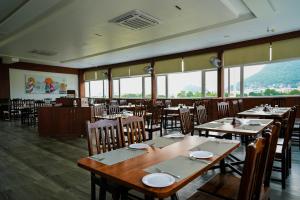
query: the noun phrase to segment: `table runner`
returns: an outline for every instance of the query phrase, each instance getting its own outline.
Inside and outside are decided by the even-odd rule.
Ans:
[[[146,150],[139,150],[135,149],[121,148],[123,149],[118,149],[104,153],[95,155],[90,157],[90,158],[94,160],[102,163],[108,165],[112,165],[135,157],[143,154],[147,152]]]
[[[152,140],[145,142],[146,143],[152,146],[159,148],[163,148],[167,146],[180,141],[184,139],[182,138],[171,138],[159,137],[157,138],[156,138]]]

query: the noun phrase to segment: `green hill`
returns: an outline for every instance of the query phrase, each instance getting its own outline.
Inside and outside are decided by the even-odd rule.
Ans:
[[[289,85],[290,87],[294,88],[300,85],[300,61],[289,61],[291,62],[275,63],[269,64],[265,66],[262,70],[246,79],[244,83],[246,88],[247,87],[255,88],[264,87],[276,87],[285,86]]]

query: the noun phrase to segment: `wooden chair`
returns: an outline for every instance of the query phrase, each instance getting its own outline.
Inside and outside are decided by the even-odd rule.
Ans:
[[[206,112],[206,107],[202,105],[198,105],[200,106],[197,106],[195,110],[196,110],[196,124],[199,125],[203,124],[208,122],[207,111]],[[217,132],[209,131],[211,132],[206,132],[205,135],[207,137],[213,137],[222,138],[227,134],[225,133]],[[199,136],[201,136],[201,129],[198,129],[196,125],[194,128],[194,130],[199,130]]]
[[[192,136],[194,133],[194,127],[193,116],[191,116],[190,111],[188,108],[181,108],[179,109],[179,113],[181,128],[182,134],[186,135],[187,134],[191,133]]]
[[[271,136],[271,140],[268,154],[267,163],[266,167],[264,180],[260,193],[260,199],[263,200],[267,200],[269,199],[270,189],[270,183],[273,165],[276,151],[277,144],[281,128],[281,124],[280,122],[276,122],[273,126],[272,124],[271,132],[272,132]]]
[[[296,143],[297,145],[297,142],[300,150],[300,120],[299,118],[295,118],[295,121],[293,129],[292,138],[292,142]],[[296,117],[299,109],[299,105],[297,105],[296,104],[295,109],[296,115],[295,113]]]
[[[145,107],[141,106],[136,106],[133,111],[133,115],[136,116],[143,117],[144,119],[146,115],[146,111]]]
[[[243,99],[238,99],[239,112],[245,111],[244,110]]]
[[[120,148],[125,146],[123,141],[124,141],[122,133],[120,126],[119,120],[100,120],[93,123],[87,122],[86,124],[86,128],[88,143],[89,156],[102,153]],[[96,196],[96,185],[100,186],[100,190],[99,199],[106,199],[106,191],[111,193],[114,200],[120,199],[120,194],[123,189],[122,187],[114,183],[108,183],[106,179],[91,173],[91,196],[94,200]]]
[[[149,120],[146,125],[145,130],[146,131],[149,133],[149,139],[151,140],[153,137],[153,132],[160,131],[160,136],[162,136],[163,122],[162,118],[163,112],[163,108],[160,106],[154,106],[149,110],[151,114],[151,117],[150,115]]]
[[[258,191],[261,189],[261,185],[263,181],[263,176],[260,175],[265,173],[266,160],[266,156],[268,155],[269,146],[271,141],[271,134],[267,133],[264,138],[262,137],[257,138],[255,142],[248,145],[246,151],[245,165],[244,166],[242,176],[241,178],[231,174],[219,174],[212,178],[199,189],[201,191],[196,193],[198,200],[203,199],[201,194],[205,193],[206,197],[209,193],[212,197],[213,200],[215,196],[224,199],[250,200],[259,199],[259,195]],[[194,200],[193,195],[189,200]],[[210,199],[209,197],[205,199]]]
[[[133,116],[131,116],[129,117],[121,119],[121,124],[123,135],[126,135],[127,137],[127,141],[124,140],[124,142],[128,143],[128,145],[135,143],[140,143],[146,141],[146,136],[145,132],[144,119],[143,117]]]
[[[232,107],[232,115],[234,118],[237,114],[238,113],[240,112],[239,109],[240,111],[238,101],[237,100],[233,100],[231,101]]]
[[[108,114],[112,115],[113,114],[119,114],[120,113],[120,109],[119,105],[109,105],[108,110]]]
[[[280,162],[280,166],[273,167],[273,171],[276,171],[281,173],[281,179],[273,179],[275,178],[271,179],[275,181],[280,181],[282,186],[282,190],[286,188],[286,179],[289,174],[289,168],[291,168],[291,137],[294,125],[296,114],[295,109],[294,107],[290,112],[288,119],[288,122],[285,128],[283,141],[281,140],[278,141],[279,144],[277,146],[275,156],[275,161]]]
[[[102,116],[106,111],[107,113],[107,109],[105,104],[99,104],[101,105],[93,106],[92,109],[92,117],[93,121],[97,121],[99,116]]]
[[[280,107],[285,107],[286,103],[286,99],[284,98],[272,98],[271,105],[272,107],[276,107],[274,106],[277,105]]]
[[[228,117],[230,116],[229,103],[227,102],[217,102],[217,106],[218,116],[219,119],[223,118]]]

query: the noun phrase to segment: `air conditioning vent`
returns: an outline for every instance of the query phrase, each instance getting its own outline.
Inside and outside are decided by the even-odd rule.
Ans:
[[[121,26],[128,28],[132,30],[140,30],[149,27],[154,26],[160,23],[160,20],[142,11],[138,10],[133,10],[124,14],[109,21],[111,23],[115,23]]]
[[[46,50],[39,50],[36,49],[29,51],[30,53],[35,54],[46,56],[53,56],[57,54],[57,52]]]

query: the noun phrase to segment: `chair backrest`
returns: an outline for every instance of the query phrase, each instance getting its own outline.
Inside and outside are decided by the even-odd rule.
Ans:
[[[266,169],[265,171],[264,186],[267,186],[267,188],[270,184],[271,175],[273,166],[274,159],[276,151],[276,149],[280,132],[281,128],[281,124],[280,122],[276,122],[271,128],[271,140],[268,155]]]
[[[155,105],[154,107],[153,105],[149,111],[151,114],[150,127],[151,129],[154,125],[156,127],[161,126],[163,112],[163,108],[164,107],[160,106]]]
[[[232,103],[232,116],[236,116],[237,114],[238,112],[239,114],[239,105],[237,100],[232,100],[231,105]]]
[[[239,112],[245,111],[244,110],[243,99],[238,99]]]
[[[272,98],[271,105],[271,106],[275,107],[273,106],[278,105],[280,107],[285,107],[286,103],[286,99],[284,98]]]
[[[120,109],[118,105],[109,105],[108,110],[108,114],[119,114],[120,113]]]
[[[123,105],[127,105],[127,100],[122,100],[118,101],[121,102],[118,104]]]
[[[207,116],[207,112],[205,106],[201,105],[197,105],[199,106],[196,106],[196,119],[197,125],[199,125],[207,122],[208,121]]]
[[[171,100],[165,100],[164,106],[167,107],[168,107],[172,105]]]
[[[229,107],[229,103],[227,102],[217,102],[218,117],[219,119],[223,118],[228,117],[230,116]]]
[[[294,125],[296,117],[296,107],[292,107],[291,112],[290,110],[288,120],[287,122],[284,133],[284,139],[282,149],[283,152],[287,149],[292,136]]]
[[[89,154],[90,156],[104,152],[110,151],[119,148],[124,147],[124,137],[123,133],[120,128],[120,125],[119,120],[115,119],[117,120],[100,120],[93,123],[92,123],[88,121],[86,123],[86,129],[88,142],[88,146]]]
[[[102,116],[104,113],[105,112],[107,111],[106,106],[105,104],[101,104],[99,105],[93,106],[92,109],[92,117],[98,116]]]
[[[146,136],[145,132],[144,119],[143,117],[133,116],[129,116],[129,117],[122,119],[121,120],[121,125],[123,133],[123,135],[125,135],[124,132],[126,132],[128,144],[139,143],[145,141],[146,141]]]
[[[133,114],[134,116],[145,117],[146,113],[146,110],[144,106],[136,106],[134,109]]]
[[[257,138],[255,142],[248,145],[246,151],[246,157],[239,189],[238,200],[248,200],[257,199],[256,195],[260,194],[256,194],[257,188],[257,184],[261,183],[263,178],[263,177],[259,176],[260,172],[260,170],[264,170],[265,168],[266,161],[264,157],[266,149],[265,148],[269,149],[270,133],[268,137],[261,137]]]
[[[193,126],[193,122],[192,117],[190,113],[190,110],[187,108],[180,108],[179,110],[179,114],[180,118],[181,128],[182,134],[185,134],[192,133],[194,128]]]

